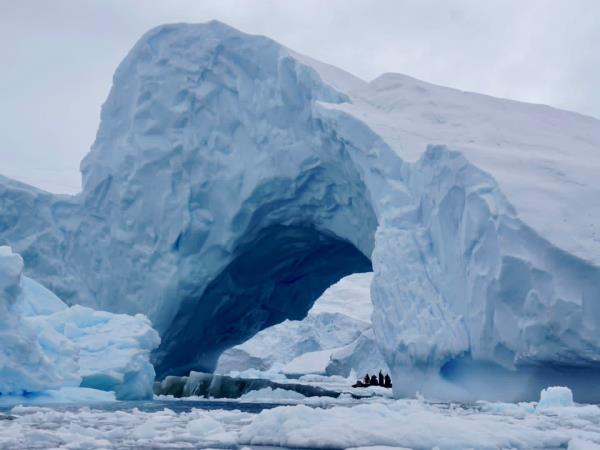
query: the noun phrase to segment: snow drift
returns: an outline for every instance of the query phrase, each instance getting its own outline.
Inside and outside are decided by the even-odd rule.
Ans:
[[[83,192],[75,197],[55,196],[6,179],[0,180],[0,241],[9,243],[24,256],[30,274],[68,302],[119,312],[147,314],[164,339],[154,357],[159,374],[185,373],[190,369],[213,369],[221,352],[286,319],[302,319],[324,289],[347,274],[372,270],[373,328],[393,376],[396,395],[427,394],[458,398],[532,398],[548,383],[572,386],[575,399],[600,399],[599,387],[584,384],[599,368],[600,270],[600,185],[595,181],[600,169],[600,122],[580,115],[441,88],[399,75],[387,75],[370,83],[297,54],[264,37],[246,35],[217,22],[200,25],[166,25],[148,32],[118,67],[94,145],[82,163]]]

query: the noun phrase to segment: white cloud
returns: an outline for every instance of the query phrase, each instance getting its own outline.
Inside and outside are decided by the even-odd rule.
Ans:
[[[51,2],[23,0],[0,4],[0,123],[0,172],[53,190],[75,192],[79,187],[78,163],[93,141],[98,124],[100,107],[107,95],[115,68],[137,39],[151,27],[168,22],[202,22],[216,18],[247,32],[267,35],[300,52],[338,66],[368,80],[386,72],[401,72],[430,82],[519,100],[543,103],[600,117],[600,51],[600,2],[593,0],[527,0],[456,0],[452,1],[432,0],[319,0],[289,1],[221,0],[211,1],[175,0],[160,2],[137,0],[56,0]]]

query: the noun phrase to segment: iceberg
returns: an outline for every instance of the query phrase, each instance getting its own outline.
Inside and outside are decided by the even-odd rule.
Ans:
[[[600,389],[589,382],[600,368],[600,221],[600,184],[600,121],[577,114],[434,86],[402,75],[388,74],[368,83],[340,70],[301,55],[265,37],[247,35],[216,21],[198,25],[180,24],[157,27],[144,35],[118,67],[94,144],[82,163],[83,191],[75,196],[54,195],[5,178],[0,178],[0,244],[10,244],[26,261],[26,273],[69,303],[117,313],[146,314],[163,339],[152,357],[159,376],[214,369],[222,352],[285,320],[302,320],[326,288],[348,274],[372,271],[373,334],[393,375],[395,396],[428,395],[443,398],[535,399],[542,386],[569,385],[577,401],[600,400]]]
[[[574,406],[572,391],[569,388],[561,386],[553,386],[543,389],[540,394],[540,400],[535,408],[537,412],[543,411],[550,408]]]
[[[141,314],[133,316],[98,311],[78,305],[74,305],[59,312],[46,316],[35,316],[33,320],[47,324],[74,344],[79,351],[78,373],[81,378],[80,386],[114,392],[118,400],[151,398],[155,372],[150,360],[150,352],[159,345],[160,339],[147,318]]]
[[[20,395],[24,393],[59,388],[63,386],[78,385],[80,380],[77,374],[77,349],[72,343],[48,327],[37,328],[36,324],[25,319],[19,312],[19,304],[23,294],[21,280],[23,268],[23,259],[6,246],[0,246],[0,395]]]
[[[0,377],[0,393],[4,398],[22,394],[35,395],[38,401],[56,401],[67,398],[107,399],[102,394],[94,395],[88,388],[113,392],[117,399],[151,398],[155,372],[149,360],[150,352],[159,345],[160,339],[150,325],[149,320],[143,315],[130,316],[99,311],[77,305],[69,307],[50,291],[26,276],[22,276],[23,260],[8,247],[4,246],[0,248],[0,279],[2,295],[0,299]]]

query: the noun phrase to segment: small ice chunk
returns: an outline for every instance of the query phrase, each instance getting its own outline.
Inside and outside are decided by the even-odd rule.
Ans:
[[[558,386],[554,386],[542,390],[540,396],[540,400],[536,408],[537,412],[550,408],[570,406],[574,406],[573,396],[572,392],[568,387]]]
[[[209,416],[205,416],[199,419],[191,420],[187,425],[187,429],[190,434],[197,437],[207,437],[213,435],[220,434],[226,431],[223,426],[220,422]]]
[[[296,403],[304,400],[307,398],[300,393],[293,391],[279,388],[273,389],[268,387],[259,390],[251,391],[241,396],[239,400],[241,402],[279,403]]]

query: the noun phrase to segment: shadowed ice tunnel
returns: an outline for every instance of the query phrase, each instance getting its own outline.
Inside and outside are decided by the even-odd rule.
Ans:
[[[186,374],[191,370],[213,371],[220,355],[223,351],[246,340],[259,331],[287,319],[303,319],[314,302],[328,287],[343,277],[352,273],[372,271],[372,267],[369,259],[352,244],[330,233],[321,231],[309,226],[272,226],[262,230],[255,239],[240,246],[233,260],[198,297],[187,299],[169,330],[163,337],[163,344],[157,353],[164,356],[156,362],[156,370],[159,378],[168,374]],[[202,318],[200,327],[197,318]]]

